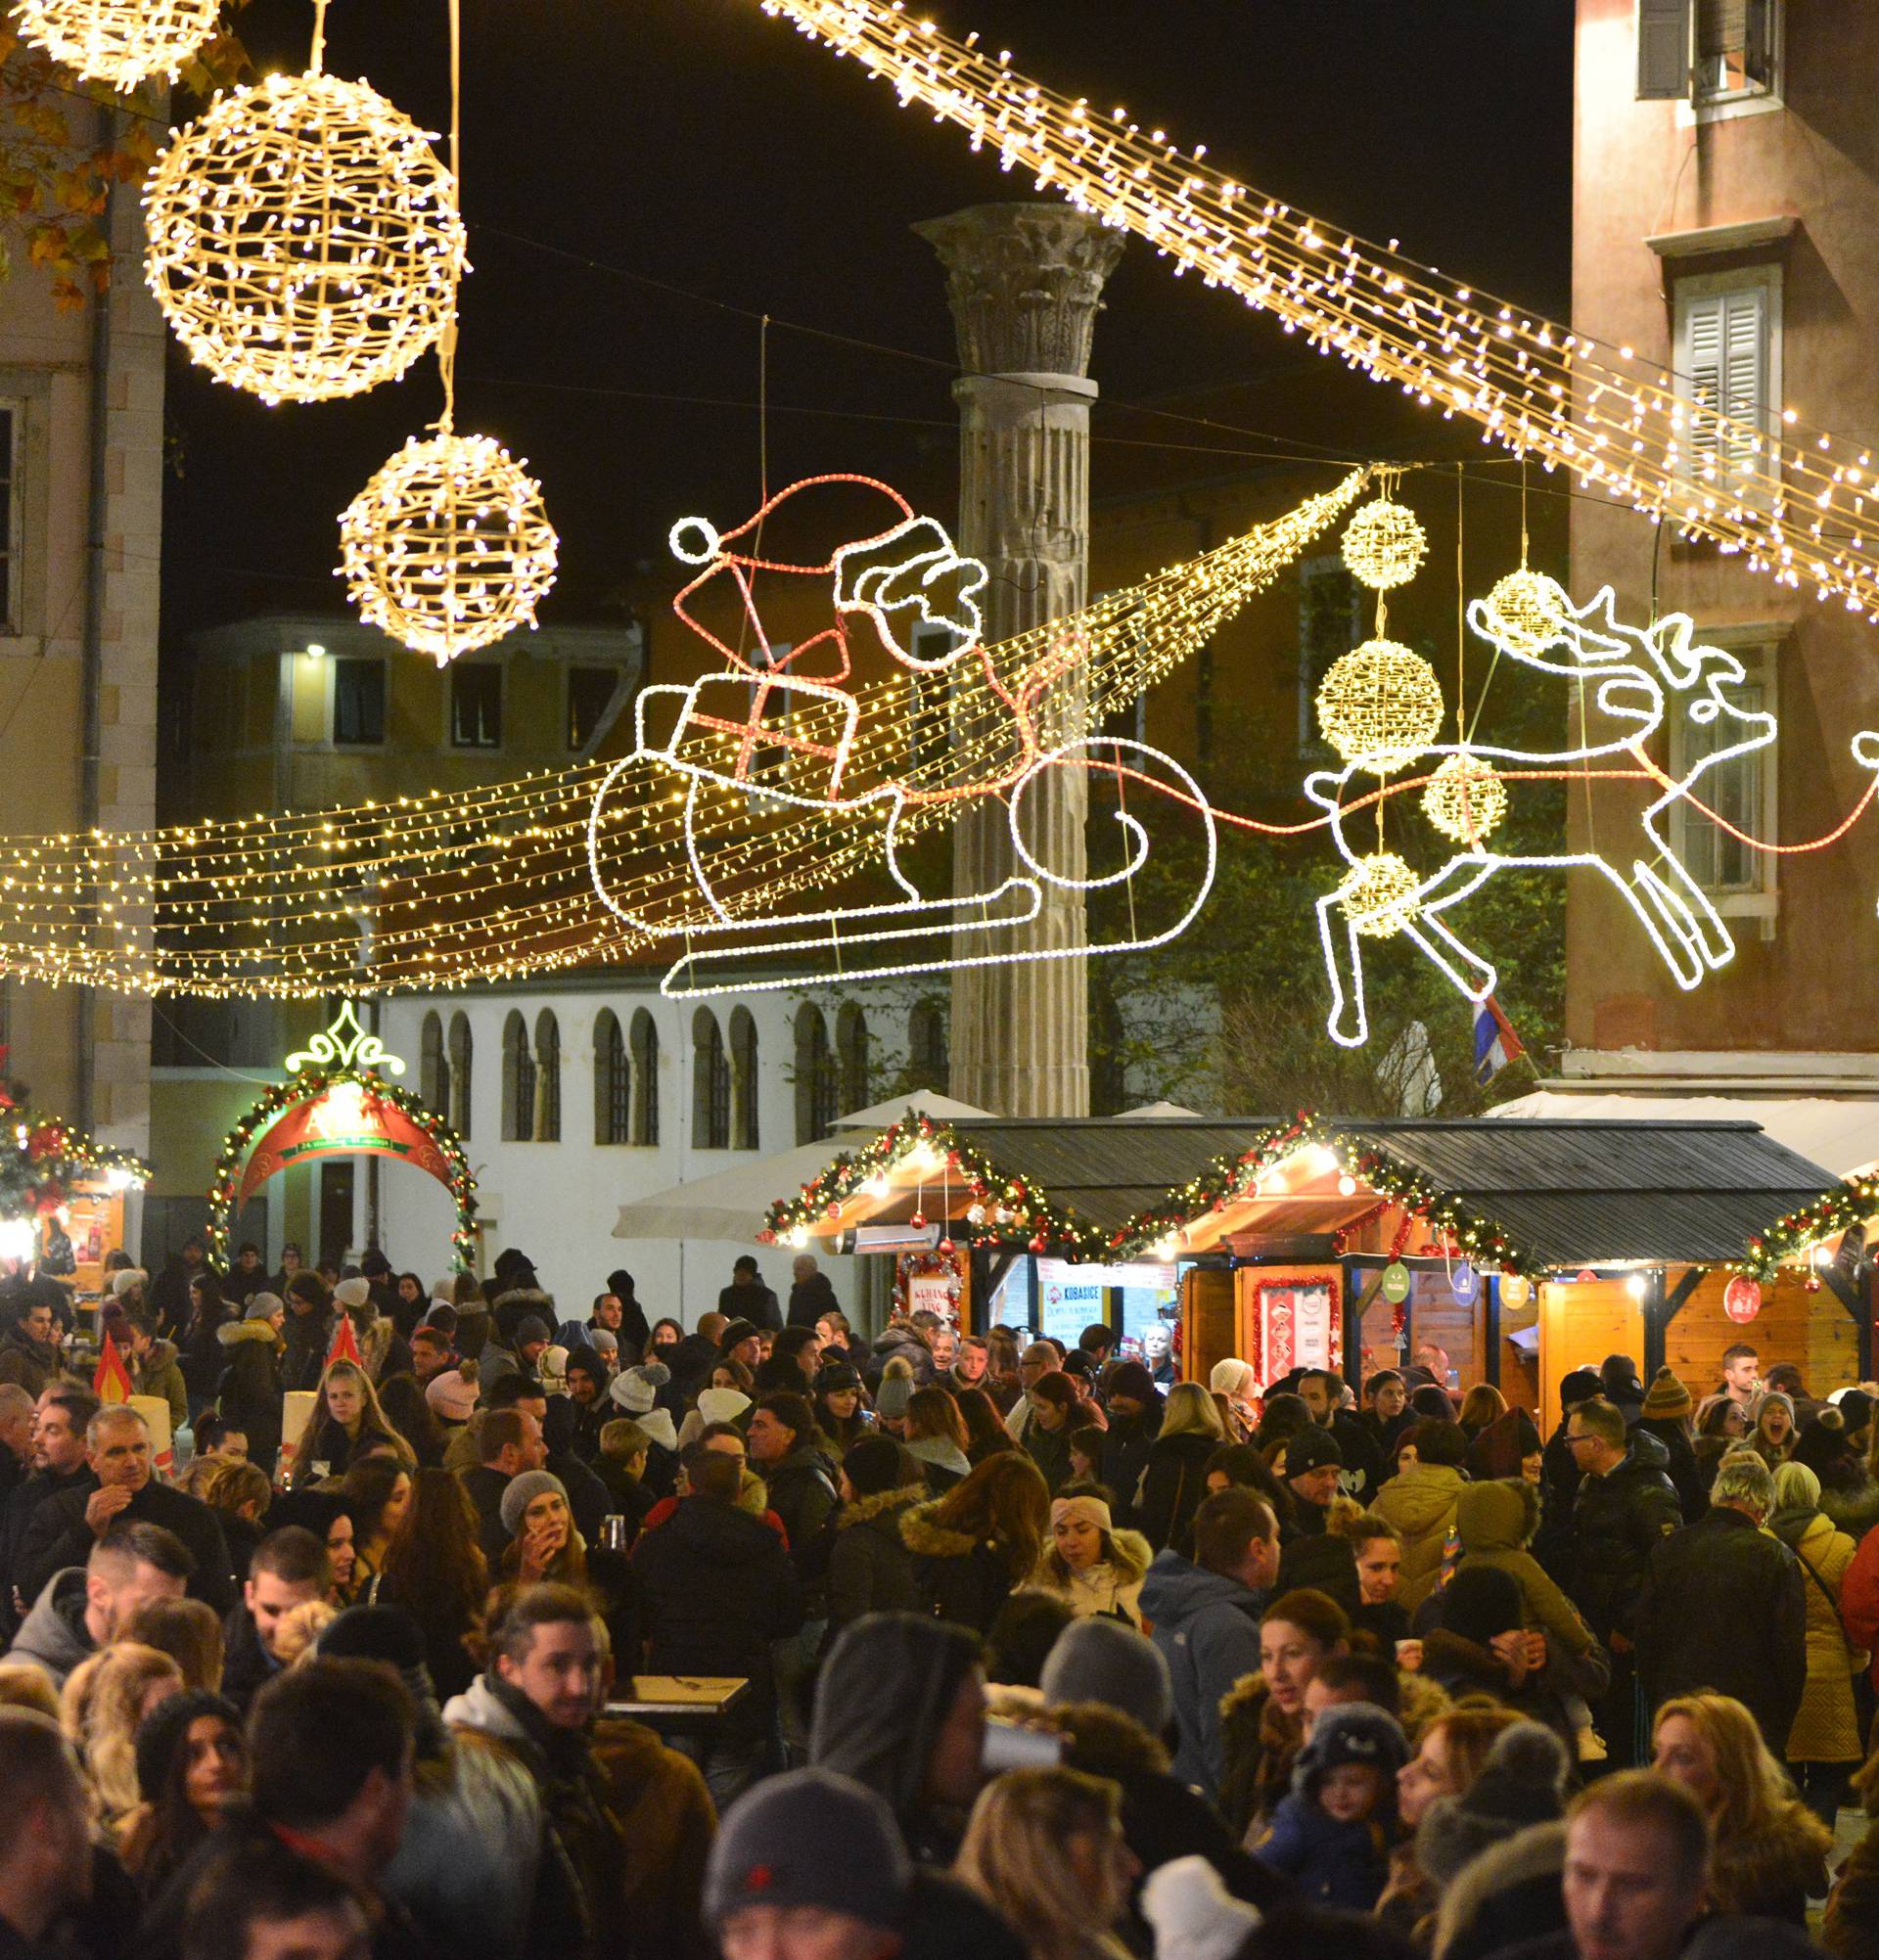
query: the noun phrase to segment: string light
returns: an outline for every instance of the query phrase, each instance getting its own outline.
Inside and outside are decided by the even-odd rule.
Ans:
[[[160,75],[175,83],[183,67],[215,34],[221,0],[19,0],[16,17],[23,36],[82,78],[127,93]]]
[[[446,433],[422,439],[414,436],[373,477],[341,517],[344,576],[362,619],[444,665],[460,654],[494,644],[522,625],[534,626],[536,605],[554,583],[558,541],[541,500],[539,484],[491,437]]]
[[[1433,742],[1443,725],[1444,704],[1439,678],[1428,661],[1400,643],[1381,638],[1369,641],[1331,663],[1315,696],[1317,718],[1325,740],[1346,763],[1383,776],[1402,767]]]
[[[1504,820],[1508,807],[1508,791],[1491,765],[1475,754],[1456,753],[1445,757],[1422,792],[1421,806],[1426,818],[1435,829],[1453,840],[1470,844],[1491,833]]]
[[[1363,856],[1351,866],[1338,888],[1338,899],[1355,933],[1372,937],[1391,937],[1403,931],[1414,917],[1419,882],[1417,873],[1400,855],[1388,851],[1374,851]]]
[[[957,41],[893,0],[757,0],[762,9],[890,84],[901,107],[922,109],[1078,208],[1144,239],[1175,267],[1271,313],[1317,351],[1401,389],[1421,406],[1481,425],[1486,439],[1557,470],[1684,534],[1708,536],[1788,587],[1810,584],[1879,619],[1879,507],[1871,511],[1873,455],[1859,443],[1808,428],[1791,409],[1765,427],[1733,420],[1679,396],[1670,368],[1478,292],[1399,252],[1371,246],[1214,168],[1202,145],[1185,153],[1165,134],[1039,84],[977,44]]]
[[[1367,587],[1382,591],[1407,582],[1421,567],[1427,552],[1427,537],[1421,524],[1409,508],[1385,498],[1373,501],[1356,511],[1343,537],[1342,559],[1353,577]]]
[[[303,75],[270,75],[257,84],[218,97],[200,119],[180,130],[153,167],[145,193],[148,284],[183,347],[218,380],[275,402],[324,400],[359,393],[400,376],[437,340],[453,315],[466,248],[451,178],[423,131],[369,86],[321,71],[321,30],[316,28],[312,64]]]

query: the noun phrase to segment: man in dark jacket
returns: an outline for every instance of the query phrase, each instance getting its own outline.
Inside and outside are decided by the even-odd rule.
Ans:
[[[745,1253],[734,1261],[732,1284],[720,1290],[717,1309],[731,1321],[747,1320],[759,1329],[780,1330],[783,1324],[781,1311],[775,1293],[762,1281],[756,1258]]]
[[[10,1497],[0,1531],[0,1627],[11,1631],[31,1601],[16,1597],[14,1573],[19,1548],[35,1511],[48,1499],[79,1486],[90,1487],[85,1441],[87,1426],[100,1405],[92,1394],[75,1387],[53,1387],[40,1395],[34,1415],[31,1473]]]
[[[90,1548],[82,1566],[57,1572],[37,1597],[9,1652],[11,1659],[37,1664],[61,1685],[81,1663],[120,1636],[136,1613],[153,1601],[180,1599],[191,1571],[191,1555],[171,1533],[145,1522],[115,1524]]]
[[[290,1526],[265,1535],[252,1553],[241,1600],[228,1614],[223,1626],[225,1660],[222,1691],[244,1713],[257,1691],[282,1670],[286,1663],[276,1646],[283,1621],[298,1608],[324,1597],[331,1583],[330,1562],[324,1542],[308,1529]]]
[[[547,1454],[538,1420],[531,1414],[513,1406],[490,1410],[483,1418],[479,1436],[480,1463],[462,1475],[463,1483],[479,1514],[481,1546],[493,1568],[506,1549],[510,1535],[500,1517],[501,1498],[511,1480],[522,1472],[542,1469]]]
[[[13,1383],[24,1389],[35,1399],[60,1377],[60,1355],[55,1341],[56,1316],[50,1301],[30,1291],[14,1306],[4,1337],[0,1337],[0,1383]]]
[[[1100,1480],[1115,1497],[1115,1516],[1120,1523],[1131,1517],[1135,1495],[1163,1422],[1165,1403],[1146,1366],[1136,1359],[1113,1364],[1106,1377],[1106,1402],[1108,1421],[1100,1454]]]
[[[1396,1469],[1394,1462],[1385,1467],[1375,1439],[1354,1411],[1342,1406],[1346,1386],[1342,1377],[1330,1369],[1307,1369],[1301,1373],[1296,1390],[1310,1411],[1313,1423],[1328,1432],[1336,1440],[1340,1454],[1338,1490],[1366,1507],[1380,1485]]]
[[[1571,1580],[1573,1557],[1572,1518],[1582,1476],[1567,1437],[1573,1410],[1601,1394],[1601,1384],[1596,1371],[1584,1367],[1568,1372],[1560,1384],[1561,1421],[1544,1447],[1541,1478],[1543,1527],[1532,1549],[1557,1583]]]
[[[23,1534],[16,1564],[15,1582],[21,1591],[35,1597],[59,1571],[85,1564],[94,1543],[119,1519],[155,1524],[174,1534],[196,1562],[188,1592],[224,1614],[233,1602],[231,1568],[223,1535],[214,1512],[199,1500],[155,1479],[149,1428],[137,1410],[119,1403],[101,1408],[87,1427],[88,1481],[39,1505]]]
[[[258,1289],[251,1298],[241,1319],[223,1323],[215,1335],[225,1365],[219,1395],[219,1410],[231,1428],[240,1429],[249,1438],[249,1460],[272,1477],[280,1448],[282,1399],[281,1355],[286,1317],[285,1304],[277,1295]]]
[[[793,1262],[793,1283],[790,1297],[787,1325],[813,1327],[824,1313],[841,1308],[828,1276],[821,1272],[814,1255],[801,1253]]]
[[[812,1412],[803,1397],[785,1391],[762,1396],[749,1422],[748,1436],[752,1467],[764,1479],[771,1508],[782,1521],[800,1573],[808,1577],[805,1562],[812,1558],[823,1528],[838,1500],[835,1461],[814,1442],[817,1435]]]
[[[1774,1481],[1764,1461],[1747,1450],[1725,1457],[1719,1469],[1708,1511],[1697,1522],[1663,1538],[1652,1553],[1649,1581],[1635,1619],[1640,1675],[1652,1709],[1674,1697],[1708,1690],[1734,1697],[1753,1712],[1774,1756],[1783,1760],[1790,1728],[1799,1709],[1807,1677],[1807,1584],[1797,1558],[1779,1539],[1759,1528],[1774,1507]]]
[[[658,1529],[643,1531],[632,1553],[632,1566],[646,1590],[649,1624],[649,1671],[742,1677],[751,1683],[745,1695],[708,1735],[682,1740],[702,1771],[720,1813],[768,1764],[775,1705],[771,1645],[799,1629],[803,1618],[796,1570],[775,1529],[737,1506],[744,1465],[730,1454],[693,1443],[683,1459],[691,1491]]]
[[[1599,1373],[1603,1397],[1619,1408],[1628,1427],[1634,1426],[1640,1414],[1646,1391],[1632,1357],[1619,1352],[1606,1357],[1600,1364]]]
[[[1648,1390],[1634,1430],[1654,1436],[1668,1451],[1667,1473],[1677,1492],[1684,1522],[1689,1525],[1702,1516],[1710,1502],[1689,1436],[1688,1425],[1694,1403],[1690,1390],[1667,1365],[1659,1369]]]
[[[187,1329],[192,1313],[190,1287],[193,1280],[210,1270],[206,1263],[205,1243],[193,1236],[185,1240],[179,1252],[168,1260],[151,1288],[149,1303],[159,1316],[160,1332],[173,1339]]]
[[[1601,1396],[1575,1406],[1567,1424],[1567,1442],[1582,1478],[1573,1514],[1575,1552],[1569,1595],[1613,1657],[1613,1675],[1600,1727],[1616,1764],[1628,1767],[1633,1749],[1633,1696],[1637,1609],[1649,1580],[1652,1555],[1663,1538],[1681,1527],[1681,1509],[1667,1471],[1668,1453],[1656,1438],[1643,1434],[1628,1437],[1623,1413]]]

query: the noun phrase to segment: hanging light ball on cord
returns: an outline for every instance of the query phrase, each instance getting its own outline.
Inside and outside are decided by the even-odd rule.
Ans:
[[[1509,800],[1505,787],[1492,765],[1478,755],[1459,753],[1447,756],[1422,791],[1421,803],[1424,814],[1434,828],[1457,842],[1471,846],[1496,829],[1506,815]]]
[[[1427,540],[1423,528],[1411,510],[1389,499],[1377,499],[1361,507],[1352,517],[1341,544],[1344,560],[1352,576],[1367,587],[1382,591],[1404,583],[1415,575],[1426,556]]]
[[[495,643],[520,625],[533,626],[535,607],[554,582],[558,540],[541,499],[539,483],[491,437],[445,433],[412,438],[371,479],[342,515],[343,575],[362,618],[414,650],[432,654],[440,667],[461,654]]]
[[[1439,680],[1429,661],[1398,642],[1375,638],[1341,658],[1327,671],[1315,697],[1322,736],[1348,765],[1361,765],[1382,776],[1400,768],[1437,738],[1444,708]]]
[[[1504,576],[1492,587],[1484,606],[1485,620],[1493,636],[1518,653],[1534,655],[1559,639],[1572,613],[1570,597],[1553,578],[1525,567]]]
[[[1393,937],[1415,920],[1418,908],[1416,898],[1420,881],[1414,869],[1397,853],[1380,849],[1353,862],[1338,886],[1338,898],[1352,928],[1360,934],[1373,937]]]
[[[23,37],[82,78],[127,93],[160,76],[176,82],[182,67],[215,35],[221,0],[19,0],[16,18]]]
[[[147,282],[183,347],[217,379],[268,400],[317,401],[360,393],[403,374],[441,335],[454,313],[466,244],[452,176],[432,148],[431,137],[371,87],[314,69],[222,95],[160,155],[146,186]]]

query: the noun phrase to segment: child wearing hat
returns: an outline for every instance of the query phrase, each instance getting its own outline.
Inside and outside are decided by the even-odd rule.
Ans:
[[[1368,1913],[1373,1910],[1389,1877],[1389,1854],[1399,1834],[1396,1776],[1410,1755],[1398,1722],[1373,1704],[1356,1703],[1327,1708],[1316,1715],[1310,1739],[1298,1758],[1291,1791],[1275,1808],[1266,1839],[1254,1848],[1260,1860],[1293,1879],[1304,1901]]]

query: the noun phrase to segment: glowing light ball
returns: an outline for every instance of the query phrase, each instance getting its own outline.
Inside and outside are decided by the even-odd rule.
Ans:
[[[1381,639],[1369,641],[1331,664],[1316,695],[1317,715],[1323,737],[1347,764],[1359,764],[1382,776],[1399,768],[1437,738],[1444,709],[1440,682],[1429,662],[1400,643]]]

